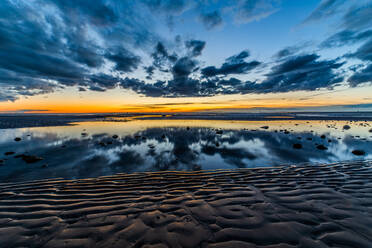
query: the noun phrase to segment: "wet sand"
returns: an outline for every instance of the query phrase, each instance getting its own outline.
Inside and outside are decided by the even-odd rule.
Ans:
[[[372,247],[372,161],[330,164],[288,166],[282,167],[191,172],[154,172],[116,175],[89,179],[73,180],[56,179],[21,183],[0,183],[0,243],[2,247],[359,247]]]

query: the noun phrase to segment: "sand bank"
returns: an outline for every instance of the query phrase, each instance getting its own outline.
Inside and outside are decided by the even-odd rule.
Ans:
[[[327,165],[305,166],[306,165],[284,167],[192,172],[159,172],[127,174],[80,180],[67,180],[59,179],[20,183],[0,184],[0,247],[359,247],[372,247],[372,162],[354,162]]]

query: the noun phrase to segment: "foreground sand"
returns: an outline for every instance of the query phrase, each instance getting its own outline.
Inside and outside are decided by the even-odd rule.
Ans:
[[[126,174],[82,180],[54,180],[12,184],[0,184],[0,247],[359,247],[372,247],[372,162],[354,162],[327,165],[248,169],[229,171],[173,172]]]

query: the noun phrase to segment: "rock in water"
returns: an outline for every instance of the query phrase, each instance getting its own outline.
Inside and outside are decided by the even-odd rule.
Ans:
[[[328,148],[323,145],[317,145],[317,147],[316,148],[320,150],[327,150]]]
[[[118,134],[117,136],[116,134],[112,136],[113,139],[117,139],[118,138]]]
[[[9,151],[11,152],[5,152],[4,155],[9,156],[7,155],[12,155],[16,152]]]
[[[270,127],[268,126],[263,126],[260,128],[264,129],[268,129]]]
[[[21,138],[20,137],[16,137],[14,140],[18,142],[19,141],[21,141]]]
[[[43,158],[37,156],[31,155],[24,155],[23,153],[22,157],[22,161],[23,160],[27,163],[35,163],[39,161],[43,160]]]
[[[343,128],[345,130],[349,130],[351,127],[348,125],[344,125]]]
[[[301,149],[302,148],[302,144],[296,143],[297,144],[293,144],[293,148],[296,149]]]
[[[352,153],[357,156],[361,156],[365,155],[365,152],[362,150],[353,150]]]

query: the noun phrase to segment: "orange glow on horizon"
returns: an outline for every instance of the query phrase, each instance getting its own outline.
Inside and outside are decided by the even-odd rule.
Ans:
[[[0,114],[9,112],[32,113],[161,113],[184,112],[213,111],[254,111],[261,110],[315,107],[355,104],[371,103],[371,99],[367,96],[369,91],[363,88],[348,89],[348,92],[341,91],[329,92],[325,91],[315,94],[312,92],[296,92],[275,94],[255,95],[231,95],[207,97],[169,98],[156,98],[144,97],[134,94],[117,90],[113,90],[100,93],[89,92],[83,93],[79,93],[73,90],[56,92],[46,95],[39,95],[31,97],[23,97],[13,102],[0,102]]]

